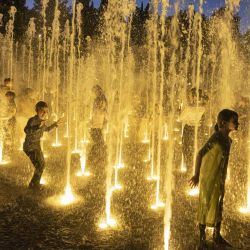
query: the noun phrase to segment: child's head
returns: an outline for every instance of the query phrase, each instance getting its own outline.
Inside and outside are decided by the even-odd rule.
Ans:
[[[13,85],[13,79],[9,78],[5,78],[4,81],[4,85],[10,89],[12,89]]]
[[[93,86],[92,91],[95,95],[97,97],[101,96],[103,94],[103,90],[100,85],[97,84]]]
[[[48,118],[48,113],[49,111],[47,103],[43,101],[40,101],[35,105],[35,109],[39,118],[42,120],[47,120]]]
[[[34,90],[31,88],[25,88],[24,90],[24,94],[26,97],[33,98],[34,96]]]
[[[217,117],[217,122],[215,126],[215,130],[218,131],[222,129],[225,129],[230,132],[230,131],[237,130],[239,125],[238,120],[238,116],[237,112],[236,112],[232,110],[226,109],[222,109],[224,110],[220,111]]]
[[[16,97],[15,93],[11,91],[7,91],[5,95],[7,97],[8,101],[14,101],[15,97]]]

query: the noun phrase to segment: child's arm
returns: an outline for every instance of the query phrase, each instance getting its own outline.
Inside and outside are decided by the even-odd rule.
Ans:
[[[202,157],[200,153],[199,152],[196,158],[195,171],[195,172],[194,176],[190,179],[189,183],[192,188],[197,186],[199,182],[199,178],[201,165],[202,161]]]
[[[48,126],[45,127],[45,131],[48,132],[55,128],[55,127],[59,127],[58,126],[57,122],[53,123],[52,125]]]
[[[62,123],[63,123],[63,117],[61,118],[59,118],[56,122],[49,126],[45,126],[45,131],[48,132],[55,128],[56,127],[60,126],[58,125]]]
[[[34,119],[32,118],[30,118],[27,123],[27,124],[24,129],[24,131],[26,134],[35,133],[33,132],[38,132],[39,130],[43,130],[45,129],[45,125],[43,123],[39,124],[41,123],[37,124],[34,124]]]
[[[213,135],[212,135],[205,145],[202,147],[197,155],[196,160],[195,169],[195,173],[193,177],[189,180],[189,183],[192,188],[197,186],[199,182],[200,170],[203,156],[212,148],[216,140],[216,134],[215,134]]]

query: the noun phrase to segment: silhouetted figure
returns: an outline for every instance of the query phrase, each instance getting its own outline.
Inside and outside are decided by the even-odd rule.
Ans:
[[[95,96],[93,104],[92,112],[92,116],[90,126],[90,133],[92,140],[93,145],[92,146],[90,151],[88,160],[89,160],[91,165],[94,166],[99,163],[104,163],[106,155],[106,147],[103,136],[103,131],[105,126],[107,122],[107,100],[105,96],[104,92],[100,86],[99,85],[95,85],[92,89],[94,96]]]
[[[193,188],[199,184],[199,200],[198,217],[200,233],[200,244],[199,249],[205,249],[206,245],[206,237],[205,232],[206,226],[214,227],[213,240],[216,246],[222,247],[231,246],[227,241],[223,239],[220,233],[223,207],[223,201],[225,190],[225,182],[227,174],[227,168],[232,140],[229,136],[230,132],[238,129],[238,115],[235,111],[224,109],[218,115],[214,133],[203,147],[202,147],[197,156],[196,162],[195,175],[190,180],[190,184]]]
[[[35,171],[29,185],[30,188],[40,188],[40,181],[45,165],[44,158],[40,143],[40,140],[44,132],[48,132],[59,125],[62,120],[60,119],[56,122],[49,126],[45,124],[48,118],[48,113],[49,111],[47,103],[43,102],[44,101],[40,101],[36,104],[35,109],[37,114],[29,119],[26,126],[25,125],[24,131],[26,135],[25,140],[23,146],[23,150],[30,159],[35,169]]]

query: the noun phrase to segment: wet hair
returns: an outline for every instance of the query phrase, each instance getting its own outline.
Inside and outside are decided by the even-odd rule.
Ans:
[[[24,94],[27,95],[34,92],[35,91],[31,88],[25,88],[24,90]]]
[[[12,91],[7,91],[5,95],[7,97],[11,97],[15,98],[16,96],[16,94]]]
[[[217,122],[214,128],[216,130],[214,131],[219,131],[219,129],[223,127],[223,122],[228,122],[233,118],[234,118],[234,122],[236,126],[236,130],[238,127],[238,113],[232,110],[228,109],[222,109],[224,110],[220,111],[217,117]]]
[[[104,92],[100,85],[96,84],[97,85],[94,85],[92,89],[96,91],[96,89],[99,93],[99,95],[103,95],[104,93]]]
[[[4,83],[12,81],[12,79],[10,78],[5,78],[4,81]]]
[[[48,107],[47,103],[43,101],[40,101],[36,103],[35,108],[36,112],[37,112],[42,109],[44,108],[48,108]]]
[[[194,87],[192,89],[191,87],[191,92],[193,97],[197,95],[197,89],[198,88]],[[202,91],[203,90],[199,89],[198,90],[199,97],[203,96],[202,95]]]

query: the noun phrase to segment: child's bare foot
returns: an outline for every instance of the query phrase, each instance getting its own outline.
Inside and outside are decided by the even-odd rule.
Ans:
[[[213,238],[214,243],[219,246],[222,246],[232,248],[232,245],[228,242],[220,235],[218,236],[219,237]]]

